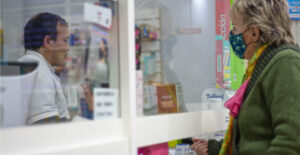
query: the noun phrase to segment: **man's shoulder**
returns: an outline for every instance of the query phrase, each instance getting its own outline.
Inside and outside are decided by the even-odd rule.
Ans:
[[[48,68],[46,64],[45,63],[42,59],[35,55],[30,54],[26,54],[24,55],[20,58],[17,60],[20,62],[36,62],[40,65],[38,67],[39,71],[44,71],[49,69],[46,68]]]
[[[26,61],[39,60],[36,56],[27,54],[24,54],[23,56],[18,59],[18,61]]]
[[[38,83],[42,83],[47,84],[48,82],[48,84],[52,83],[53,79],[52,80],[52,75],[51,71],[45,62],[44,62],[38,57],[39,56],[26,54],[17,60],[20,62],[37,62],[39,64],[37,70],[38,68],[38,75],[36,81]]]

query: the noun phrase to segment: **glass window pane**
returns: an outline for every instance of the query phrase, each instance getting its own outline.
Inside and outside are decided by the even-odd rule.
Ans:
[[[1,56],[1,108],[2,128],[13,127],[37,124],[44,124],[64,122],[73,122],[85,120],[95,120],[111,118],[116,118],[120,117],[119,100],[119,64],[118,3],[111,1],[85,0],[30,0],[26,1],[20,0],[3,0],[1,3],[1,26],[0,30]]]
[[[138,79],[144,79],[141,81],[137,81],[138,85],[143,82],[143,87],[137,87],[137,89],[143,90],[143,95],[137,94],[138,115],[150,115],[204,110],[215,109],[223,109],[223,103],[235,92],[232,90],[232,70],[230,67],[230,49],[228,36],[222,37],[218,40],[219,36],[223,34],[228,34],[230,30],[230,20],[228,14],[228,10],[230,6],[230,1],[223,1],[220,3],[214,0],[190,0],[186,1],[176,0],[135,0],[136,65]],[[218,28],[222,30],[222,34],[217,33]],[[221,41],[221,49],[218,49],[219,45]],[[245,67],[241,67],[241,73]]]

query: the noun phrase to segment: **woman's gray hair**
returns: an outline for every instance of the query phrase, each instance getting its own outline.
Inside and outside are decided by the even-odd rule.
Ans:
[[[284,43],[295,44],[292,32],[291,33],[292,22],[289,16],[288,11],[288,5],[286,0],[235,0],[230,12],[232,19],[238,18],[242,19],[243,25],[248,28],[251,26],[257,26],[260,31],[260,37],[257,43],[259,45],[266,44],[274,44],[278,45]]]

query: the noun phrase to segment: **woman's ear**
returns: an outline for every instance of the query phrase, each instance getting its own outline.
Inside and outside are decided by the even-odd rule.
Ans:
[[[251,26],[250,28],[251,36],[252,39],[250,40],[253,42],[257,42],[259,40],[260,34],[259,28],[255,26]]]
[[[43,40],[43,44],[44,48],[49,48],[47,49],[51,48],[52,43],[51,45],[51,39],[49,35],[46,35]]]

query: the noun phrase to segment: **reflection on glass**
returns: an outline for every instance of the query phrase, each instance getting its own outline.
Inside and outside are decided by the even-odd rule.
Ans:
[[[1,10],[2,17],[1,22],[3,26],[1,30],[1,43],[4,39],[4,43],[1,64],[1,82],[13,79],[17,79],[16,83],[2,84],[0,90],[9,90],[16,85],[20,88],[20,93],[16,94],[11,91],[1,91],[1,95],[6,95],[6,97],[1,99],[1,109],[2,127],[12,127],[24,125],[29,125],[102,119],[119,117],[119,82],[118,61],[119,57],[118,50],[118,12],[116,2],[108,1],[93,1],[72,3],[68,1],[57,2],[58,4],[50,7],[47,0],[42,1],[35,6],[19,5],[19,0],[12,1],[3,1],[3,8],[15,4],[15,8]],[[28,64],[33,63],[39,64],[32,73],[8,75],[7,73],[14,72],[13,65],[16,64],[23,70]],[[23,104],[19,104],[11,99],[21,101],[25,100],[23,93],[26,92],[28,105]],[[11,101],[13,101],[15,108],[4,105]],[[26,82],[24,77],[28,77],[30,74],[32,77],[30,82]],[[22,123],[16,121],[18,115],[22,116]],[[31,0],[22,3],[32,4]],[[45,11],[42,11],[38,8],[43,6]],[[29,83],[32,83],[32,90],[30,91]],[[15,33],[19,33],[16,35],[10,35]]]
[[[225,52],[220,58],[222,63],[224,58],[225,65],[218,65],[220,71],[222,75],[217,74],[216,47],[216,29],[220,26],[216,16],[216,5],[217,1],[199,0],[191,0],[187,1],[175,0],[135,0],[136,57],[137,73],[142,72],[143,77],[138,79],[143,79],[143,101],[137,98],[137,108],[143,107],[143,115],[151,115],[167,113],[172,113],[216,109],[222,109],[225,98],[220,99],[220,96],[227,96],[227,90],[219,89],[216,82],[219,77],[224,81],[230,84],[232,68],[228,67],[231,61],[228,47],[221,48],[221,53]],[[223,4],[218,6],[224,10],[228,7]],[[229,21],[226,17],[226,27],[230,27]],[[206,101],[204,96],[211,96]]]
[[[1,117],[0,121],[1,123],[1,127],[7,128],[8,127],[21,126],[26,124],[27,116],[30,111],[30,105],[32,93],[37,75],[37,71],[38,63],[4,62],[3,60],[0,64],[1,77],[0,81],[1,93],[0,106],[1,104],[0,111]]]
[[[40,13],[31,18],[26,24],[24,30],[24,38],[25,54],[18,60],[21,62],[38,62],[39,64],[37,77],[35,81],[35,87],[32,93],[32,98],[28,114],[28,124],[62,121],[66,121],[70,119],[70,115],[68,109],[67,104],[60,81],[55,73],[53,66],[59,67],[63,67],[69,48],[68,42],[69,36],[68,23],[64,19],[57,15],[49,13]]]

